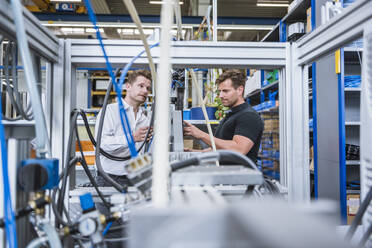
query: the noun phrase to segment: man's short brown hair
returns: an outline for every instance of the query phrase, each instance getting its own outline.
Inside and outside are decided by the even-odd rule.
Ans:
[[[239,86],[243,86],[244,89],[245,85],[245,80],[246,82],[245,76],[241,71],[234,69],[230,70],[228,70],[221,74],[217,80],[216,79],[216,84],[218,85],[228,79],[229,79],[232,81],[232,85],[236,90]]]
[[[130,73],[129,72],[127,83],[132,84],[134,83],[137,78],[137,77],[142,76],[151,81],[152,80],[151,73],[147,70],[138,70],[134,71]]]

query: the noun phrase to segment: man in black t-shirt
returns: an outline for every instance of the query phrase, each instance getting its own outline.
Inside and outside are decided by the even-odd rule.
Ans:
[[[256,162],[262,134],[264,127],[263,121],[259,115],[249,104],[244,101],[243,92],[244,94],[245,79],[244,75],[238,70],[228,70],[219,77],[216,82],[218,86],[219,94],[223,105],[230,108],[224,119],[220,123],[216,131],[214,139],[217,149],[233,150],[247,156],[255,162]],[[209,135],[184,120],[185,126],[184,131],[185,135],[189,135],[201,140],[211,146],[211,141]],[[210,147],[202,151],[211,151]],[[199,151],[201,150],[186,150],[189,151]]]

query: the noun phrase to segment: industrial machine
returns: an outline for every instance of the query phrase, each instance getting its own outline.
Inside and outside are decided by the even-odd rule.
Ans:
[[[247,43],[174,41],[171,45],[168,35],[170,24],[164,21],[161,44],[155,43],[150,46],[154,59],[159,65],[159,81],[168,82],[171,65],[175,68],[201,67],[276,68],[280,69],[280,103],[283,107],[280,113],[281,149],[286,151],[281,156],[281,183],[267,180],[248,158],[232,151],[218,151],[207,153],[183,153],[181,111],[169,111],[169,84],[156,84],[156,105],[154,109],[155,136],[152,154],[147,152],[140,156],[134,148],[131,158],[117,158],[100,149],[100,137],[92,138],[96,147],[96,159],[101,154],[123,161],[131,185],[120,185],[108,177],[97,162],[97,169],[113,187],[98,187],[88,168],[83,154],[75,156],[74,148],[75,140],[82,151],[76,123],[79,114],[86,121],[85,111],[75,109],[75,74],[78,66],[107,66],[112,79],[110,87],[114,87],[120,100],[122,81],[116,82],[115,77],[120,71],[111,69],[123,66],[122,75],[133,65],[144,65],[148,63],[143,54],[142,42],[102,40],[58,40],[27,11],[21,8],[19,0],[0,0],[0,43],[8,49],[4,71],[9,102],[15,112],[3,114],[0,129],[2,178],[0,235],[1,245],[11,247],[110,247],[115,244],[137,247],[353,247],[334,232],[335,225],[327,208],[310,205],[308,165],[308,121],[306,100],[299,97],[307,94],[303,81],[307,70],[306,65],[364,33],[365,47],[363,73],[361,144],[363,173],[362,206],[346,237],[351,238],[363,218],[364,229],[361,244],[368,244],[372,230],[369,210],[372,197],[369,180],[370,154],[370,103],[371,35],[370,28],[372,1],[361,0],[317,30],[295,43]],[[30,101],[21,101],[17,89],[17,65],[14,53],[17,45],[25,72]],[[69,179],[77,163],[81,163],[93,187],[70,189]],[[164,5],[163,19],[171,23],[171,0]],[[43,62],[46,69],[45,87],[38,89],[36,82],[43,80],[39,71]],[[99,37],[99,28],[86,0],[90,17]],[[30,159],[31,143],[36,150],[35,159]],[[120,113],[125,127],[125,110]],[[148,152],[148,143],[142,146]],[[172,56],[168,53],[172,44]]]

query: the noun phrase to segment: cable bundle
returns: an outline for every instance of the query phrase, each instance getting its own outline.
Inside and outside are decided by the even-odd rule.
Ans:
[[[350,76],[345,76],[344,79],[345,88],[359,88],[361,84],[361,76],[359,75],[348,75]]]

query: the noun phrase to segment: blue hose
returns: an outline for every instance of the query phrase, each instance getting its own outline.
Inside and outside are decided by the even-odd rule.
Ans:
[[[114,222],[109,222],[106,226],[103,232],[103,235],[104,237],[112,225],[113,223]]]
[[[4,216],[6,232],[6,240],[9,248],[17,247],[17,243],[16,224],[15,219],[14,212],[12,208],[12,203],[10,189],[8,174],[8,166],[7,149],[6,144],[4,127],[2,123],[2,105],[1,107],[2,100],[0,96],[0,134],[1,150],[2,170],[4,189],[3,187],[4,199]]]
[[[123,129],[128,145],[130,152],[132,157],[137,157],[138,154],[136,150],[134,140],[132,135],[128,118],[121,99],[121,93],[122,93],[116,82],[114,73],[106,52],[102,39],[97,23],[96,17],[93,10],[91,5],[90,0],[84,0],[88,13],[89,18],[93,25],[96,31],[97,38],[101,47],[104,56],[107,69],[111,79],[115,87],[117,94],[119,107],[119,111],[121,122]]]

